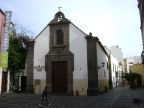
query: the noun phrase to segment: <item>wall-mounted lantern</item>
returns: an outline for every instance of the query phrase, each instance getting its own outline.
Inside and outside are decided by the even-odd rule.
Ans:
[[[104,67],[105,63],[103,61],[102,63],[102,67]]]

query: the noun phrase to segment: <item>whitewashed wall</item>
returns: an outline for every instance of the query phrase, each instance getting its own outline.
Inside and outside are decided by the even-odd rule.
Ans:
[[[86,34],[85,34],[81,31],[75,26],[72,24],[70,24],[70,50],[73,54],[74,52],[74,79],[88,79],[88,75],[87,70],[88,72],[87,65],[87,43],[85,38],[86,36]]]
[[[87,43],[85,38],[86,36],[86,34],[84,33],[78,28],[73,24],[70,24],[70,50],[74,55],[74,65],[73,80],[74,81],[73,84],[74,92],[76,89],[80,89],[79,90],[83,96],[84,95],[85,95],[87,90],[88,84],[88,75],[87,60]]]
[[[8,71],[7,82],[7,92],[11,91],[10,90],[10,71]]]
[[[34,83],[36,79],[38,81],[40,81],[40,84],[39,85],[35,85],[35,93],[39,93],[42,92],[43,89],[45,85],[44,83],[46,82],[46,78],[45,63],[45,55],[48,53],[49,49],[49,26],[47,26],[38,36],[37,38],[36,36],[34,47]]]
[[[98,41],[96,45],[97,47],[97,56],[98,70],[98,87],[100,92],[105,92],[105,89],[108,88],[109,84],[109,70],[107,64],[108,66],[108,57],[102,48],[99,42]]]
[[[109,79],[109,71],[107,65],[108,61],[108,57],[107,56],[104,52],[103,50],[97,42],[97,54],[98,58],[97,56],[98,62],[98,79],[100,80],[105,79]],[[104,67],[103,65],[104,62]]]
[[[112,80],[113,87],[116,87],[116,71],[118,71],[118,60],[112,55],[110,55],[111,59],[111,72],[112,78],[111,76]]]
[[[49,26],[47,26],[39,35],[35,40],[34,51],[34,79],[46,79],[46,74],[45,69],[44,65],[45,67],[45,55],[48,53],[49,49]],[[37,71],[37,68],[42,68],[42,71],[41,72]],[[41,65],[40,66],[40,67],[37,66]]]

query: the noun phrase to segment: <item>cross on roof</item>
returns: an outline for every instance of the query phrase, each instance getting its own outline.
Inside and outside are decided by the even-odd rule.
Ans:
[[[59,11],[62,11],[60,9],[63,8],[59,6],[58,8],[59,8]]]

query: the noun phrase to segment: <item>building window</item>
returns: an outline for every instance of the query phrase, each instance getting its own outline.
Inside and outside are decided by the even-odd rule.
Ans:
[[[64,45],[64,33],[61,29],[57,29],[59,30],[56,30],[55,39],[55,45]]]
[[[113,73],[115,71],[114,68],[114,63],[113,66]]]

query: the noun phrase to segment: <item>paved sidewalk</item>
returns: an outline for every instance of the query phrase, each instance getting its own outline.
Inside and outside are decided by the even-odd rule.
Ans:
[[[132,90],[128,88],[115,88],[117,89],[109,90],[108,93],[97,96],[59,96],[49,96],[49,99],[53,105],[53,108],[144,108],[144,89],[140,89]],[[6,94],[6,96],[0,96],[0,108],[39,108],[38,103],[40,103],[41,97],[40,95],[30,94],[21,94],[9,93],[11,94]],[[133,103],[133,99],[135,99],[135,103]]]

